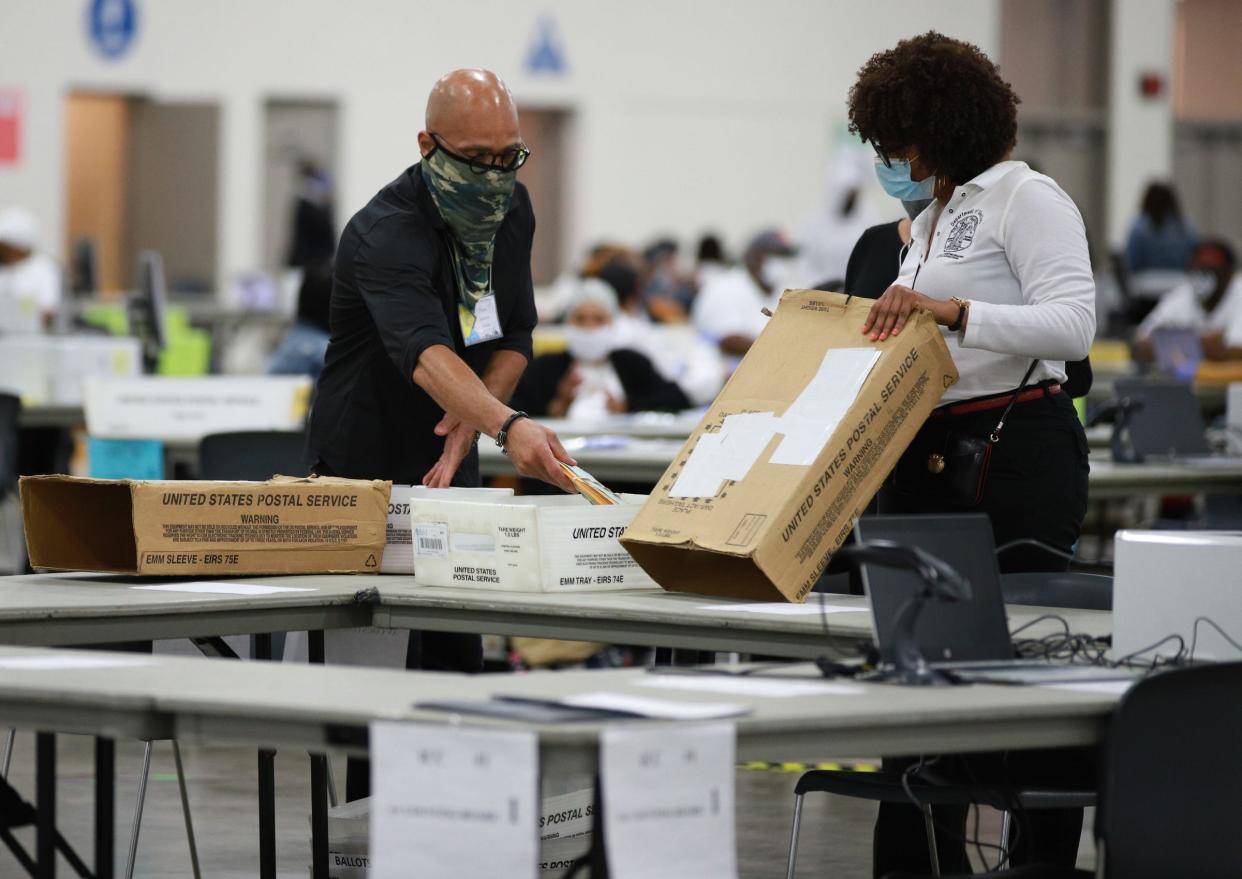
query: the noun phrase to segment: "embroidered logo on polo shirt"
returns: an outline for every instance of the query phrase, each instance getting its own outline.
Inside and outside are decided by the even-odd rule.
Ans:
[[[970,210],[961,214],[954,219],[942,251],[941,256],[952,259],[961,259],[964,251],[972,245],[978,228],[982,220],[983,215],[981,210]]]

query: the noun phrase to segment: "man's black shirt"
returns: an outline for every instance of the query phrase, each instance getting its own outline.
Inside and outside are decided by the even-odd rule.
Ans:
[[[519,183],[496,238],[492,280],[503,337],[466,348],[461,331],[448,228],[437,212],[418,165],[413,166],[380,192],[347,223],[338,248],[330,307],[331,336],[312,409],[308,445],[310,460],[322,472],[348,477],[389,479],[399,484],[418,484],[442,453],[443,440],[432,432],[444,412],[411,378],[420,355],[428,347],[441,344],[453,349],[476,374],[482,374],[495,350],[512,350],[531,358],[531,335],[537,320],[529,265],[535,222],[526,188]],[[453,484],[478,484],[477,453],[471,452]]]

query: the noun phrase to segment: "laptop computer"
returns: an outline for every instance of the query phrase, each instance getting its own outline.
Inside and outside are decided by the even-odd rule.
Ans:
[[[1199,401],[1189,387],[1174,382],[1128,378],[1115,381],[1115,396],[1139,401],[1144,405],[1130,415],[1128,429],[1131,444],[1138,461],[1163,461],[1210,466],[1217,464],[1235,464],[1242,460],[1242,456],[1213,455],[1206,438],[1206,426]]]
[[[985,514],[861,517],[855,528],[856,539],[861,542],[882,539],[919,547],[946,562],[969,582],[969,594],[964,600],[952,603],[930,600],[924,607],[916,628],[917,645],[931,668],[951,672],[958,680],[1003,683],[1051,683],[1126,678],[1130,673],[1105,667],[1056,665],[1043,660],[1019,660],[1009,632],[990,520]],[[892,663],[894,624],[900,609],[921,583],[914,572],[863,564],[861,573],[864,588],[871,603],[874,640],[883,661]]]
[[[1152,332],[1150,339],[1154,350],[1157,369],[1162,373],[1184,383],[1192,382],[1199,365],[1203,358],[1202,342],[1198,331],[1173,328],[1162,328]]]

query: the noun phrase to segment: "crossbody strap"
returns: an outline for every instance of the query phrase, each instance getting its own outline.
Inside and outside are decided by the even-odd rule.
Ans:
[[[992,444],[998,443],[1005,424],[1006,419],[1036,368],[1040,360],[1034,359],[1031,363],[1009,402],[999,419],[989,438]]]

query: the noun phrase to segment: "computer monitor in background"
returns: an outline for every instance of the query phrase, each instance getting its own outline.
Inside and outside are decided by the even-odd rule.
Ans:
[[[139,290],[129,298],[127,309],[131,334],[139,340],[142,346],[144,365],[146,372],[154,372],[159,355],[167,343],[166,324],[167,291],[162,258],[157,251],[140,251],[138,268]]]
[[[76,240],[73,245],[70,269],[70,290],[73,295],[80,297],[90,297],[99,291],[98,255],[94,238],[83,237]]]
[[[1143,404],[1129,416],[1128,428],[1136,460],[1206,456],[1210,453],[1201,406],[1193,391],[1186,385],[1174,382],[1132,378],[1124,378],[1115,381],[1115,396],[1119,399],[1127,399]]]

